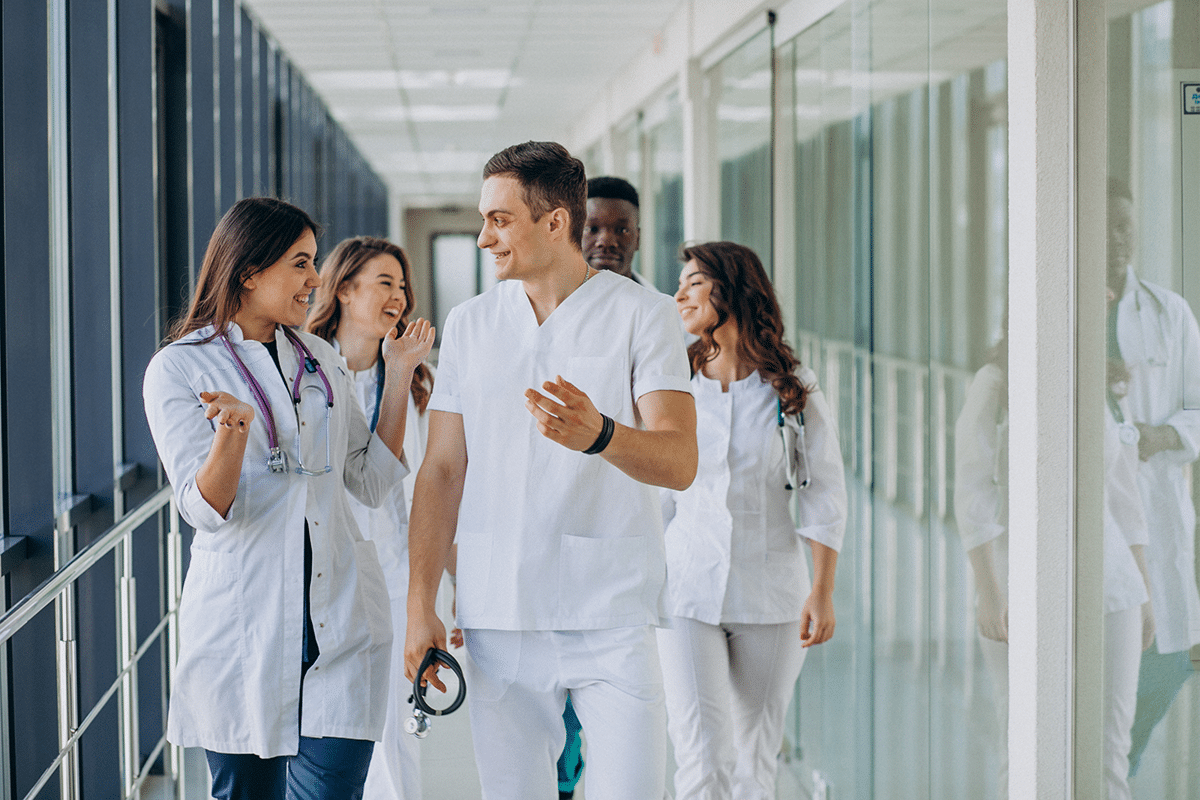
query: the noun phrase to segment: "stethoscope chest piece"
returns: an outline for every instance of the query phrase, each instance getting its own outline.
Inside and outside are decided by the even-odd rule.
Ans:
[[[431,723],[429,717],[447,715],[458,709],[465,700],[466,686],[460,665],[450,653],[440,649],[430,648],[424,656],[413,682],[413,691],[407,701],[414,705],[413,715],[405,721],[405,731],[421,740],[427,736]],[[420,682],[427,669],[436,663],[440,662],[452,670],[458,680],[458,690],[454,700],[447,708],[439,710],[432,707],[425,700],[426,686]]]

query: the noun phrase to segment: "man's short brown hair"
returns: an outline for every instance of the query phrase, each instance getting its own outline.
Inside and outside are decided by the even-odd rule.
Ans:
[[[585,169],[581,161],[572,155],[559,143],[530,141],[508,147],[493,156],[484,167],[483,180],[497,176],[511,176],[522,185],[525,201],[535,221],[557,208],[566,209],[570,220],[570,238],[576,249],[580,249],[586,215],[587,185]]]

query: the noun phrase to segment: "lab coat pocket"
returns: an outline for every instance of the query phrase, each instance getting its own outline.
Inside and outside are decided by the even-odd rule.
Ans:
[[[190,552],[190,563],[185,581],[179,610],[181,641],[187,649],[198,654],[219,656],[237,660],[241,651],[246,611],[241,582],[241,566],[236,554],[204,550],[193,547]]]
[[[604,609],[613,625],[636,624],[622,619],[642,611],[642,598],[647,577],[647,557],[645,536],[596,538],[562,535],[561,540],[559,587],[559,597],[575,607],[589,609]]]
[[[171,708],[173,730],[217,736],[222,741],[236,741],[244,735],[236,710],[244,708],[246,703],[245,685],[247,601],[242,592],[241,571],[236,555],[193,548],[179,609],[181,652],[177,668]]]

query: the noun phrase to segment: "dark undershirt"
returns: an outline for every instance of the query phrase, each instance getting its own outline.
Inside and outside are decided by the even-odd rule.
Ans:
[[[305,627],[302,648],[302,678],[319,655],[320,651],[310,611],[310,593],[312,570],[312,553],[309,526],[306,518],[304,524],[304,605]],[[275,364],[286,388],[287,380],[283,373],[279,358],[277,343],[273,340],[263,343]]]

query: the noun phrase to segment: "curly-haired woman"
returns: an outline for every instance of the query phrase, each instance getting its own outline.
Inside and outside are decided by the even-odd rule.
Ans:
[[[754,251],[729,241],[684,247],[676,304],[687,332],[699,338],[688,348],[698,420],[699,470],[693,485],[682,492],[664,492],[670,626],[658,631],[671,739],[676,759],[675,791],[680,800],[736,797],[740,800],[775,797],[776,756],[782,741],[784,716],[808,647],[829,640],[835,624],[832,596],[837,555],[843,539],[847,508],[842,460],[832,414],[811,370],[802,366],[783,337],[782,316],[770,281]],[[800,541],[810,545],[816,580],[811,580]],[[800,526],[796,528],[788,509],[794,497],[798,502]]]

